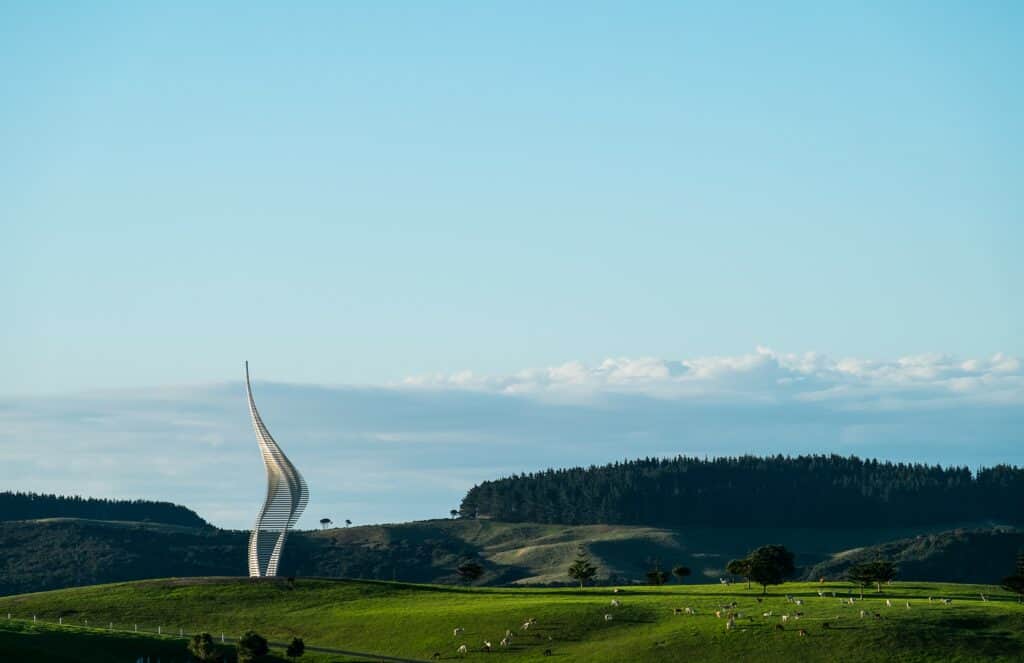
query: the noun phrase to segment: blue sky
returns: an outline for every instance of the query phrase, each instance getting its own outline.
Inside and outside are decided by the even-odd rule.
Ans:
[[[301,7],[255,3],[113,3],[4,3],[0,8],[0,394],[8,419],[0,419],[0,453],[29,439],[44,451],[51,442],[24,403],[134,394],[189,384],[198,392],[239,379],[244,358],[266,381],[372,391],[425,380],[454,399],[471,371],[470,388],[502,395],[514,375],[578,362],[593,369],[609,358],[667,361],[759,356],[754,347],[897,367],[901,358],[926,357],[947,367],[982,361],[1003,383],[959,367],[937,377],[937,389],[955,390],[976,378],[988,400],[1016,403],[1024,344],[1021,286],[1024,282],[1024,89],[1020,75],[1024,10],[1019,3],[587,3],[302,3]],[[874,378],[858,386],[880,403],[889,388]],[[914,429],[908,438],[946,440],[934,426]],[[578,444],[568,420],[559,424],[564,445]],[[1019,419],[1009,419],[999,435],[1019,438]],[[722,427],[721,438],[760,442]],[[649,448],[674,450],[669,434]],[[250,445],[245,433],[224,443]],[[960,460],[954,451],[932,460]]]

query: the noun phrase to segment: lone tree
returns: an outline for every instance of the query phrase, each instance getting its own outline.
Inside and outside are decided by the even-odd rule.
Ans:
[[[267,639],[252,631],[248,631],[238,640],[237,650],[239,663],[249,663],[255,661],[268,654],[269,650]]]
[[[1024,596],[1024,550],[1017,554],[1016,563],[1016,570],[1015,574],[1004,578],[1001,582],[1001,586],[1008,591]]]
[[[747,558],[742,558],[729,561],[726,567],[726,571],[732,575],[742,577],[747,581],[747,589],[750,589],[751,578],[750,577],[750,560]]]
[[[352,522],[350,519],[345,519],[345,523],[346,527],[347,527],[351,526]]]
[[[672,573],[678,578],[680,583],[682,583],[686,577],[691,576],[691,569],[688,567],[680,565],[673,568]]]
[[[755,550],[746,558],[750,565],[748,578],[761,585],[765,594],[769,585],[779,585],[795,572],[794,555],[783,546],[779,545],[766,545]]]
[[[863,588],[871,584],[875,584],[878,592],[881,592],[881,583],[893,580],[896,576],[897,570],[893,562],[885,560],[877,560],[855,564],[847,571],[847,579],[861,587],[861,598],[863,598]]]
[[[484,567],[474,560],[469,560],[464,562],[457,567],[456,572],[462,579],[468,583],[470,583],[480,578],[484,572]]]
[[[303,657],[305,649],[304,641],[300,638],[295,637],[291,642],[286,649],[286,655],[292,659]]]
[[[452,519],[456,519],[458,517],[459,513],[460,512],[456,509],[451,509],[453,510],[450,510],[449,514]]]
[[[326,517],[319,520],[320,523],[322,527],[322,529],[326,529],[331,525],[333,524],[332,520]]]
[[[650,568],[645,574],[650,584],[658,586],[666,583],[669,578],[669,573],[660,569],[660,560],[655,560],[652,566],[649,561]]]
[[[585,583],[593,578],[598,573],[598,568],[590,562],[589,556],[584,547],[580,544],[577,551],[577,556],[567,571],[569,577],[579,582],[581,591]]]
[[[215,661],[219,657],[219,653],[214,643],[214,640],[210,633],[202,633],[193,635],[187,647],[189,653],[197,660],[204,663]]]

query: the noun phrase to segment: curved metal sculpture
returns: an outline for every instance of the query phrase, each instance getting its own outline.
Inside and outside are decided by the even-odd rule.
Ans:
[[[289,529],[293,527],[307,505],[309,496],[307,485],[301,475],[273,439],[263,422],[255,406],[249,376],[247,360],[245,364],[247,394],[250,414],[267,473],[267,494],[250,536],[248,559],[250,577],[271,577],[276,576],[279,559]]]

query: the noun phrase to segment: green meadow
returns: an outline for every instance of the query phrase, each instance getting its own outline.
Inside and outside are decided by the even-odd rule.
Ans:
[[[166,634],[206,632],[229,639],[252,629],[276,643],[298,636],[310,646],[427,660],[438,654],[441,660],[498,660],[661,661],[878,661],[1024,661],[1024,609],[1015,596],[991,586],[929,583],[894,583],[849,604],[848,596],[860,596],[848,583],[790,583],[772,588],[762,597],[760,587],[709,585],[570,589],[516,588],[461,588],[384,582],[298,578],[294,584],[282,579],[197,578],[131,582],[0,597],[0,660],[105,661],[148,655],[163,662],[185,659],[184,640],[154,635],[158,627]],[[308,651],[305,661],[352,661],[373,659]],[[735,627],[726,629],[725,611],[736,614]],[[513,632],[510,647],[499,646],[507,630]],[[493,652],[483,652],[484,641],[491,641]],[[469,652],[460,656],[458,647],[464,644]]]

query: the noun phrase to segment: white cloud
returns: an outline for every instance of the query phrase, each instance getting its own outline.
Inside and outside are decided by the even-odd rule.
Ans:
[[[541,397],[575,394],[630,393],[669,399],[720,398],[759,401],[833,401],[848,399],[863,404],[874,400],[889,407],[895,402],[911,407],[944,403],[952,399],[969,399],[976,402],[1024,402],[1024,373],[1019,360],[999,353],[987,359],[960,359],[940,354],[912,355],[889,361],[854,358],[835,359],[817,353],[785,354],[760,346],[751,354],[703,357],[679,360],[610,358],[592,366],[576,361],[546,368],[527,369],[508,376],[481,376],[466,372],[409,378],[401,384],[407,387],[465,389],[497,393],[530,395]]]

